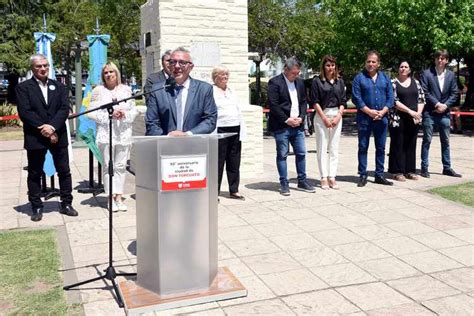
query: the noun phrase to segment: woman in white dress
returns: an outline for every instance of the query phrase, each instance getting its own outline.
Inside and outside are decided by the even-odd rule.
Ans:
[[[123,196],[126,176],[126,165],[132,143],[132,124],[138,113],[133,99],[114,106],[112,131],[113,153],[113,190],[112,195],[113,199],[112,206],[112,211],[126,211],[127,207],[123,202],[122,194]],[[90,109],[95,108],[115,100],[119,100],[132,96],[131,87],[121,84],[120,73],[116,65],[112,62],[109,62],[102,67],[101,77],[103,84],[98,86],[93,89],[91,98]],[[108,169],[109,155],[109,115],[107,109],[102,109],[87,114],[89,118],[93,119],[97,124],[96,142],[103,158],[103,169],[104,188],[107,195],[109,192],[109,173]]]

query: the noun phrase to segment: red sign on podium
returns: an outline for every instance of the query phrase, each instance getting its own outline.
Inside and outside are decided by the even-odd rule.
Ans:
[[[207,187],[207,176],[206,172],[207,166],[207,159],[206,155],[198,155],[194,156],[161,156],[161,174],[162,178],[161,183],[161,191],[176,191],[194,189],[202,189]]]

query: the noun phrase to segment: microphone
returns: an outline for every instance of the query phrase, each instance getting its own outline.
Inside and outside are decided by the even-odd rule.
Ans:
[[[167,78],[165,82],[165,87],[172,89],[175,89],[176,85],[176,81],[175,78],[170,76],[170,77]]]

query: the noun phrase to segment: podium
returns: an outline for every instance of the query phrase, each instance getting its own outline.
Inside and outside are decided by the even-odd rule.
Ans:
[[[218,212],[217,184],[218,178],[217,167],[218,139],[226,134],[212,135],[196,135],[181,137],[155,136],[134,137],[137,228],[137,280],[121,282],[120,286],[127,314],[137,314],[200,303],[245,296],[248,292],[226,267],[218,268]]]

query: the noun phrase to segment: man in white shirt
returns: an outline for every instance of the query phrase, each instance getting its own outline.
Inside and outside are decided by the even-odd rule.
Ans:
[[[307,106],[306,97],[306,92],[303,80],[298,78],[301,68],[301,64],[294,56],[286,60],[283,73],[271,79],[268,85],[268,102],[270,110],[268,124],[268,130],[273,132],[276,141],[277,153],[276,161],[279,174],[280,188],[280,194],[286,196],[290,196],[289,182],[287,172],[287,158],[289,151],[289,144],[291,144],[295,154],[296,166],[298,177],[298,189],[311,193],[315,192],[315,188],[308,183],[306,177],[305,155],[306,155],[304,128],[304,121],[306,117]]]
[[[458,95],[458,89],[456,79],[454,73],[446,68],[449,61],[449,54],[447,50],[442,49],[435,52],[434,58],[435,66],[428,69],[424,70],[421,76],[421,84],[425,94],[426,104],[423,111],[422,125],[423,129],[423,139],[421,153],[421,177],[430,178],[429,168],[429,151],[433,133],[434,126],[438,126],[440,138],[443,168],[442,173],[447,176],[462,177],[451,168],[450,149],[449,139],[450,135],[450,108],[455,105]]]

